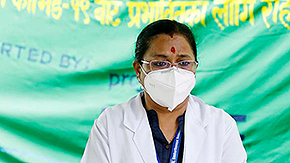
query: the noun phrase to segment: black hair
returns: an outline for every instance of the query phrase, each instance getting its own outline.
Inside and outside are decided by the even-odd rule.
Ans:
[[[195,57],[195,61],[197,62],[197,53],[196,42],[194,36],[189,27],[184,24],[178,22],[174,20],[165,19],[161,19],[150,24],[145,27],[138,36],[137,38],[135,50],[135,60],[139,63],[141,64],[141,60],[142,60],[144,55],[148,49],[153,38],[160,34],[168,34],[166,35],[178,34],[183,35],[187,40],[190,45]]]

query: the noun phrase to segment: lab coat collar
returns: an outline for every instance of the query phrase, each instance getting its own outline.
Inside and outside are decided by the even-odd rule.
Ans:
[[[155,148],[151,130],[145,109],[142,104],[141,99],[140,93],[129,101],[129,106],[125,109],[124,118],[124,125],[134,133],[133,140],[142,158],[145,163],[157,163]],[[184,143],[184,148],[183,163],[192,162],[190,163],[195,163],[202,148],[205,139],[207,135],[205,128],[209,122],[210,118],[210,114],[207,114],[206,109],[201,106],[196,100],[197,98],[190,95],[187,109],[185,115],[185,120]]]
[[[193,96],[192,95],[189,99],[188,106],[185,115],[185,119],[184,148],[183,163],[189,163],[187,162],[196,163],[199,154],[202,148],[205,139],[207,135],[205,128],[209,122],[210,118],[211,117],[205,116],[205,108],[203,108],[195,101]]]
[[[130,106],[125,109],[124,120],[124,125],[134,133],[133,140],[142,158],[144,163],[157,163],[155,148],[153,139],[152,134],[149,123],[146,113],[145,109],[142,104],[141,99],[141,97],[140,92],[136,97],[132,98],[130,103],[129,101]]]

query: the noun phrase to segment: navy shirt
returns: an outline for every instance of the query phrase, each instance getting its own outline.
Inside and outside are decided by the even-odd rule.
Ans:
[[[173,140],[170,142],[167,141],[160,128],[159,127],[158,117],[156,111],[154,110],[146,110],[153,137],[155,148],[161,163],[169,163],[170,159],[173,141]],[[184,114],[178,117],[178,127],[181,131],[182,135],[181,142],[179,150],[178,160],[177,163],[182,163],[183,152],[184,144]],[[142,97],[141,95],[143,105],[143,107],[145,103],[144,96]]]

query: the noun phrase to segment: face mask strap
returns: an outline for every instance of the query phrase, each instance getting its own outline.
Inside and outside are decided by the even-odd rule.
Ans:
[[[138,76],[137,78],[138,80],[141,85],[141,88],[145,91],[147,92],[144,85],[143,87],[143,84],[142,84],[140,79],[139,78]],[[141,65],[140,64],[141,69],[146,76],[148,75],[145,71]]]
[[[140,64],[141,69],[146,76],[148,75],[141,65]]]

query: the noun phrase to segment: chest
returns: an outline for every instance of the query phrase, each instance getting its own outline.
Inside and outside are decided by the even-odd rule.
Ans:
[[[112,159],[112,163],[125,163],[129,162],[148,163],[157,163],[156,149],[150,126],[141,126],[139,127],[143,127],[142,130],[138,130],[135,133],[125,127],[121,129],[122,128],[112,130],[109,134],[109,138],[110,154]],[[189,135],[185,129],[184,133],[184,139],[186,139],[184,143],[184,147],[182,147],[184,150],[182,154],[183,156],[183,163],[192,163],[193,158],[197,161],[194,163],[217,163],[221,162],[222,154],[222,142],[217,140],[221,138],[222,134],[215,134],[220,132],[209,126],[210,127],[206,129],[207,135],[201,135],[204,136],[203,141],[198,144],[200,142],[191,141],[195,139],[201,140],[198,134],[193,134]],[[211,136],[213,132],[215,136]],[[198,130],[195,132],[199,132]],[[194,128],[191,129],[194,130]]]

